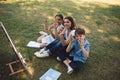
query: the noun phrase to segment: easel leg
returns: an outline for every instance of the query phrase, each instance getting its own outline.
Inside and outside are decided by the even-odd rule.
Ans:
[[[21,61],[18,60],[11,62],[5,65],[9,66],[11,73],[8,75],[11,76],[18,73],[22,72],[26,69],[20,69],[16,71],[15,72],[12,65],[20,62]]]

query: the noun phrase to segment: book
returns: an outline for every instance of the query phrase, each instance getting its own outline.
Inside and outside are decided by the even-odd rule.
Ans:
[[[57,80],[61,74],[62,73],[54,69],[50,68],[49,70],[42,75],[39,79],[40,80]]]
[[[42,43],[47,43],[48,44],[55,40],[52,36],[53,35],[49,35],[43,38],[42,39]]]
[[[42,44],[34,41],[29,41],[27,45],[27,47],[40,48],[41,45]]]

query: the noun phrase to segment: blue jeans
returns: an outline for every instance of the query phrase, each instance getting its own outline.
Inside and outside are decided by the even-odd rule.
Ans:
[[[46,49],[50,51],[50,55],[54,55],[55,53],[55,56],[58,52],[58,51],[62,46],[61,41],[57,39],[55,40],[46,46]]]
[[[67,58],[71,60],[72,61],[68,64],[76,71],[80,70],[83,64],[83,62],[79,61],[75,61],[74,62],[73,57],[69,56],[69,53],[66,52],[66,47],[68,46],[64,47],[63,48],[62,46],[61,51],[60,50],[58,56],[62,61],[62,62],[67,59]]]
[[[58,56],[63,62],[69,55],[70,54],[66,52],[66,50],[67,46],[62,46],[58,51]]]
[[[73,61],[68,64],[76,71],[80,70],[84,63],[80,61],[75,61],[71,60]]]

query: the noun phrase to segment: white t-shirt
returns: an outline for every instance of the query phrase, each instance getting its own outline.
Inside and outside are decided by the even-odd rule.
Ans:
[[[70,35],[75,36],[75,30],[72,30],[69,34],[68,36],[68,30],[66,30],[65,35],[65,39],[69,39],[70,37]]]

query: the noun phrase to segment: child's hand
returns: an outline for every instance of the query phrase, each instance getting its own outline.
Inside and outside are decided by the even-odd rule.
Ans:
[[[83,44],[84,40],[80,39],[78,39],[78,43],[79,43],[81,47],[84,46],[84,42]]]
[[[82,37],[78,39],[78,42],[82,48],[84,46],[84,42],[85,36],[83,34]]]

